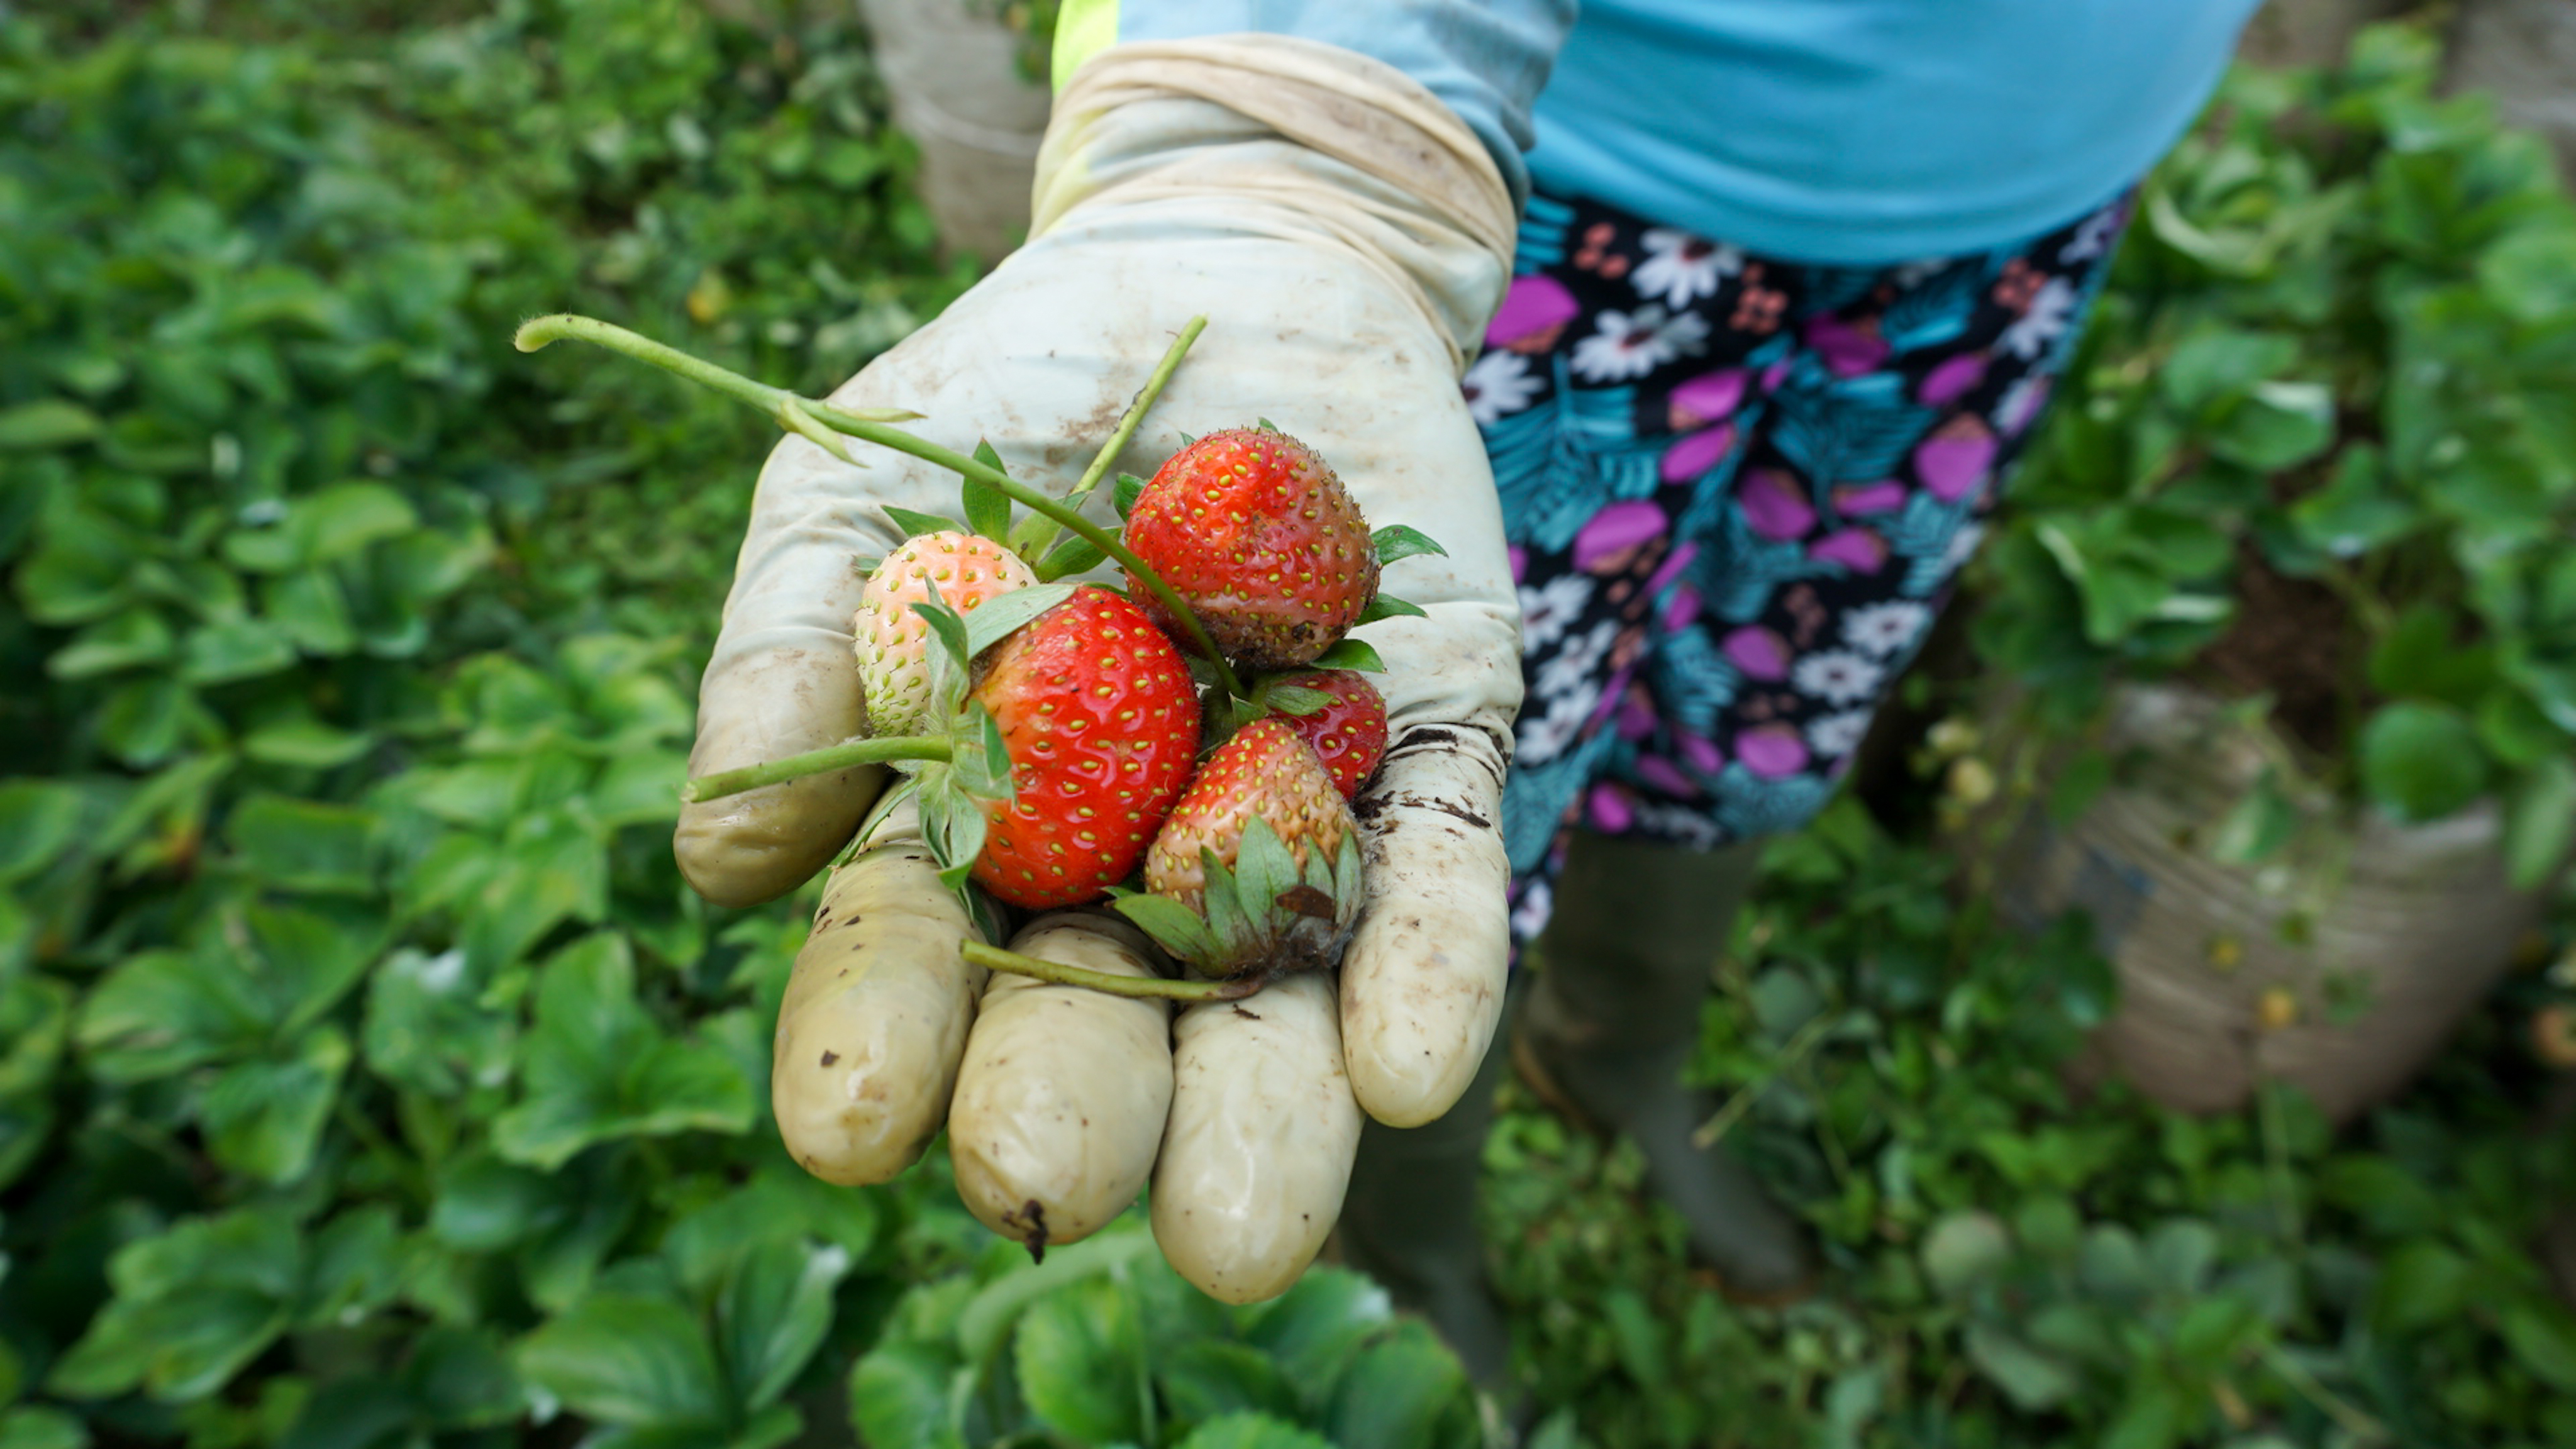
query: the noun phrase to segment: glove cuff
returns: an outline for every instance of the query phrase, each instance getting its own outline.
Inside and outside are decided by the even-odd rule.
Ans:
[[[1510,190],[1480,137],[1426,88],[1394,67],[1351,51],[1291,36],[1244,35],[1114,45],[1082,64],[1057,95],[1033,190],[1032,239],[1069,225],[1106,222],[1103,209],[1190,200],[1223,200],[1222,213],[1156,211],[1161,224],[1293,237],[1346,250],[1390,282],[1448,347],[1454,372],[1464,372],[1507,285],[1517,217]]]

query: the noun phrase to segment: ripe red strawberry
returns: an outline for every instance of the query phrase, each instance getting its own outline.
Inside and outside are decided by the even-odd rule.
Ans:
[[[1251,670],[1292,668],[1312,661],[1354,625],[1377,592],[1379,562],[1362,512],[1320,456],[1292,438],[1268,429],[1236,428],[1209,434],[1174,455],[1140,491],[1127,519],[1124,542],[1171,585],[1230,659]],[[1168,631],[1179,626],[1132,574],[1128,591]]]
[[[1115,905],[1202,973],[1218,977],[1324,967],[1335,963],[1358,911],[1361,868],[1355,819],[1319,758],[1277,718],[1264,718],[1243,727],[1208,757],[1146,854],[1144,879],[1149,895],[1122,897]]]
[[[1309,689],[1331,696],[1331,702],[1308,714],[1281,712],[1274,716],[1314,750],[1345,800],[1353,799],[1374,771],[1388,741],[1388,721],[1383,698],[1362,673],[1351,670],[1323,670],[1279,678],[1272,687],[1291,686]]]
[[[933,582],[947,605],[964,615],[990,598],[1037,582],[1030,566],[1000,543],[962,531],[939,531],[911,537],[872,570],[851,623],[870,733],[878,737],[936,733],[948,723],[935,715],[927,660],[928,624],[911,606],[928,600]]]
[[[984,803],[988,832],[972,872],[994,895],[1015,906],[1046,909],[1089,901],[1131,873],[1190,778],[1199,738],[1199,714],[1193,683],[1181,654],[1135,605],[1111,590],[1091,585],[1004,639],[992,651],[986,673],[972,695],[996,720],[1013,767],[1014,800]]]

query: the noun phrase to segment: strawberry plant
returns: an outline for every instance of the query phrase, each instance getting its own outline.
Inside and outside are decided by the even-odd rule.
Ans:
[[[2091,710],[2106,679],[2180,669],[2229,695],[2262,699],[2294,753],[2234,822],[2250,859],[2280,845],[2302,776],[2405,821],[2437,820],[2490,797],[2506,807],[2506,850],[2517,882],[2538,883],[2576,846],[2576,419],[2576,215],[2541,142],[2498,130],[2482,96],[2436,96],[2437,45],[2421,29],[2389,25],[2366,32],[2344,70],[2237,76],[2213,115],[2142,191],[2137,222],[2044,437],[2027,460],[1986,569],[1996,600],[1978,631],[1984,656],[2030,685],[2061,722]]]

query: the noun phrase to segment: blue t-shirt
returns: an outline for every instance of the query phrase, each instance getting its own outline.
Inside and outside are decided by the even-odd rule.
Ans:
[[[1513,185],[1599,199],[1651,219],[1766,254],[1816,263],[1877,264],[1972,252],[2024,240],[2080,216],[2132,184],[2177,140],[2215,87],[2258,0],[1584,0],[1578,19],[1572,0],[1066,0],[1059,23],[1058,75],[1109,42],[1256,32],[1295,35],[1364,53],[1403,69],[1446,102],[1487,141]]]

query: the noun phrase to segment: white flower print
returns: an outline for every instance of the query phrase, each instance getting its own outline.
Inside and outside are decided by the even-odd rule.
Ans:
[[[1556,575],[1538,588],[1523,587],[1518,592],[1523,615],[1524,648],[1533,653],[1556,641],[1579,615],[1591,596],[1593,585],[1591,576],[1579,573]]]
[[[2049,386],[2047,380],[2038,376],[2024,376],[2014,381],[2007,389],[1995,410],[1994,427],[2006,436],[2016,436],[2027,428],[2046,398]]]
[[[1792,670],[1792,682],[1798,691],[1820,699],[1839,709],[1869,698],[1877,690],[1886,672],[1881,665],[1857,653],[1836,649],[1809,655],[1796,661]]]
[[[1884,658],[1902,653],[1913,645],[1930,621],[1931,613],[1925,605],[1908,601],[1893,601],[1854,609],[1844,618],[1842,632],[1844,642],[1874,658]]]
[[[1852,710],[1816,718],[1806,726],[1806,737],[1810,747],[1818,757],[1830,760],[1850,754],[1862,744],[1872,719],[1870,710]]]
[[[1569,640],[1564,647],[1540,665],[1534,681],[1539,694],[1552,700],[1557,696],[1589,690],[1597,700],[1598,684],[1595,676],[1614,645],[1619,627],[1617,619],[1598,621],[1589,632]]]
[[[1983,524],[1972,522],[1962,526],[1954,532],[1944,551],[1941,567],[1945,574],[1953,572],[1964,565],[1974,553],[1981,541],[1985,530]]]
[[[1635,822],[1630,833],[1648,839],[1668,842],[1692,849],[1711,849],[1721,843],[1715,824],[1699,809],[1640,798],[1631,803]]]
[[[2105,254],[2119,231],[2125,216],[2125,207],[2115,205],[2103,209],[2087,219],[2058,254],[2058,263],[2070,265],[2092,260]]]
[[[1629,314],[1606,308],[1596,315],[1597,332],[1575,343],[1570,367],[1587,382],[1605,384],[1634,380],[1684,355],[1695,355],[1703,349],[1708,333],[1708,323],[1696,313],[1669,314],[1663,306],[1648,304]]]
[[[2035,359],[2070,326],[2078,300],[2075,288],[2063,277],[2051,276],[2032,298],[2028,311],[2005,330],[1999,342],[2001,349],[2023,359]]]
[[[1952,265],[1952,259],[1944,257],[1917,260],[1901,264],[1890,272],[1890,282],[1898,292],[1909,291]]]
[[[1744,265],[1744,254],[1736,247],[1715,243],[1688,232],[1669,228],[1651,228],[1642,233],[1641,242],[1649,256],[1634,271],[1631,282],[1641,296],[1660,299],[1670,308],[1681,309],[1698,297],[1716,294],[1723,278],[1738,273]]]
[[[1527,359],[1516,353],[1500,349],[1483,354],[1462,378],[1462,390],[1474,421],[1480,426],[1490,426],[1503,417],[1526,408],[1542,384],[1530,371]]]
[[[1552,915],[1552,886],[1544,878],[1532,880],[1511,915],[1510,926],[1514,936],[1523,941],[1534,940],[1542,933]]]
[[[1569,693],[1548,695],[1544,712],[1535,716],[1524,710],[1516,728],[1515,761],[1523,766],[1536,766],[1556,760],[1578,741],[1582,730],[1598,703],[1598,687],[1593,681],[1585,681]]]

